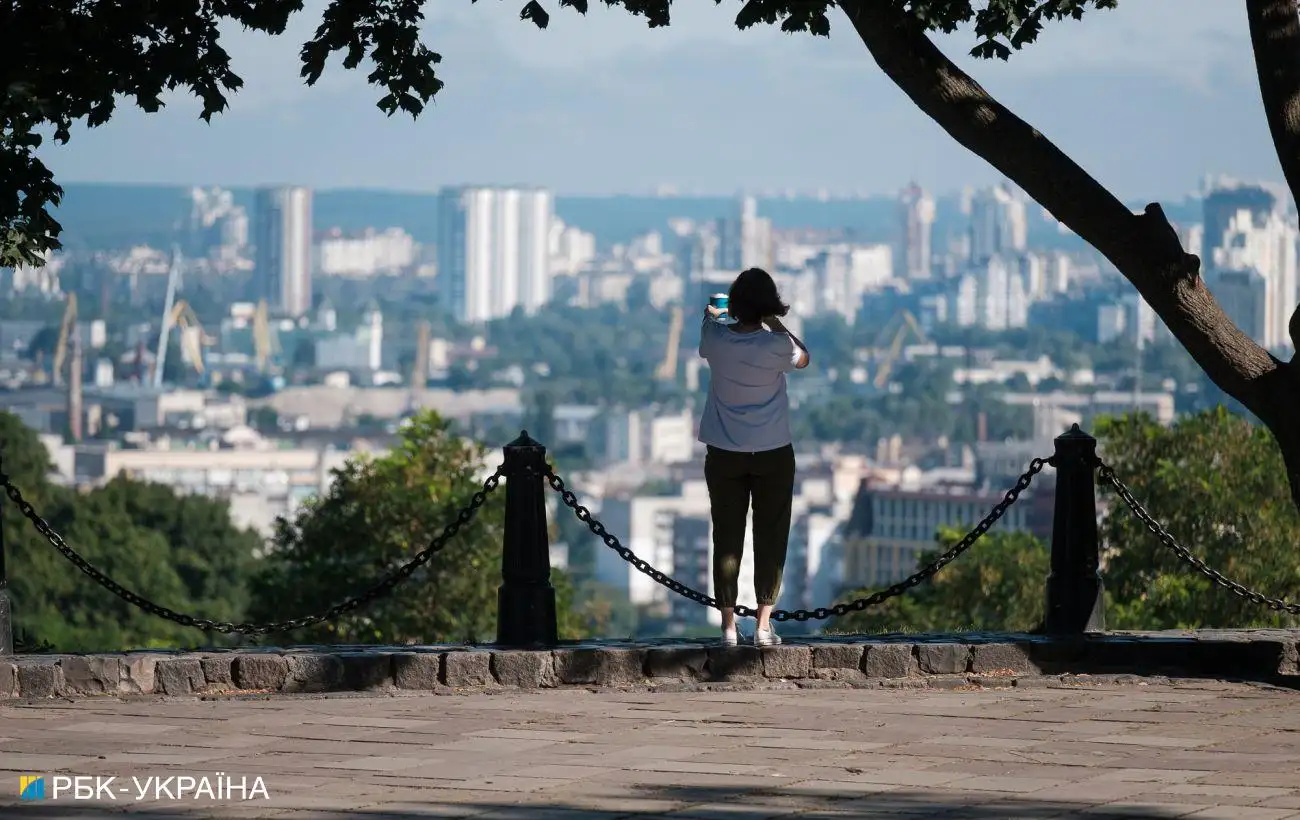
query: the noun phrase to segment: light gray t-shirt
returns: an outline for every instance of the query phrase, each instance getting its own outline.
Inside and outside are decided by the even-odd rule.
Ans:
[[[761,330],[749,333],[736,333],[727,325],[706,316],[702,324],[699,355],[708,361],[710,370],[710,385],[699,426],[698,441],[720,449],[738,452],[759,452],[781,448],[792,443],[789,416],[789,404],[785,374],[795,369],[802,353],[787,334]]]

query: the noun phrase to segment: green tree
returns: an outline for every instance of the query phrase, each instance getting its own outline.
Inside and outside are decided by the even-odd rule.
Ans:
[[[842,617],[832,624],[835,631],[867,633],[894,632],[944,632],[989,630],[1028,631],[1040,625],[1043,616],[1045,581],[1050,563],[1048,549],[1040,540],[1027,533],[995,530],[983,536],[971,549],[924,584],[877,607]],[[937,533],[938,548],[921,555],[917,566],[926,565],[965,536],[967,532],[945,527]],[[852,600],[870,594],[873,590],[864,589],[847,593],[842,600]]]
[[[1179,420],[1165,428],[1146,415],[1104,419],[1096,426],[1102,455],[1137,499],[1176,540],[1226,576],[1268,595],[1300,602],[1300,559],[1294,547],[1300,540],[1300,517],[1291,503],[1282,457],[1268,432],[1221,407]],[[1106,546],[1105,581],[1108,593],[1108,625],[1114,628],[1144,629],[1297,625],[1298,618],[1278,614],[1217,587],[1177,558],[1104,483],[1100,496],[1109,505],[1101,526]]]
[[[402,427],[393,449],[379,458],[355,458],[336,471],[329,492],[308,502],[292,520],[280,520],[272,546],[254,583],[252,611],[255,621],[280,620],[315,613],[367,589],[426,548],[481,487],[481,464],[496,462],[481,446],[456,437],[449,423],[430,411],[421,411]],[[498,589],[500,584],[505,490],[504,483],[448,545],[389,595],[357,611],[292,635],[295,640],[353,643],[417,643],[494,640]],[[572,587],[562,573],[554,573],[562,637],[580,637],[581,630],[572,606]]]
[[[33,507],[71,547],[102,572],[129,589],[157,603],[183,613],[217,619],[240,620],[245,606],[247,573],[258,538],[233,526],[226,503],[203,498],[179,497],[167,487],[120,479],[85,494],[52,483],[50,457],[37,436],[10,413],[0,413],[0,449],[5,473]],[[222,635],[207,635],[142,611],[102,587],[78,570],[50,544],[11,502],[3,505],[5,545],[16,631],[50,643],[60,651],[109,651],[134,648],[229,643]]]

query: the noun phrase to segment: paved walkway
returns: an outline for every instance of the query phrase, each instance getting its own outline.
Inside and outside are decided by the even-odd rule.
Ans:
[[[1232,818],[1300,818],[1300,692],[1208,682],[1191,684],[982,691],[830,690],[628,694],[576,691],[460,696],[295,698],[201,701],[76,702],[0,707],[0,818],[93,818],[124,811],[183,817],[387,818],[474,816],[483,820],[545,820],[661,816],[693,820],[847,820],[852,817],[1044,818],[1082,816]],[[58,775],[116,776],[96,802],[53,797]],[[45,800],[18,801],[19,774],[44,775]],[[204,782],[228,799],[193,798]],[[257,797],[241,800],[228,786],[240,782]],[[184,799],[172,799],[187,777],[194,778]]]

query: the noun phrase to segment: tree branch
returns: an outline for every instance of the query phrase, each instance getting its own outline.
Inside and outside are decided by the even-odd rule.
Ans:
[[[1135,214],[1048,139],[1003,106],[937,48],[919,24],[892,4],[878,0],[842,0],[841,5],[862,41],[882,70],[917,106],[963,146],[984,159],[1110,260],[1141,294],[1208,375],[1222,389],[1267,422],[1276,418],[1264,378],[1276,371],[1280,363],[1236,327],[1213,298],[1199,275],[1199,257],[1184,252],[1176,233],[1158,204],[1149,204],[1143,214]]]
[[[1300,202],[1300,19],[1295,0],[1246,0],[1247,16],[1262,100],[1271,134],[1283,172],[1293,196]]]

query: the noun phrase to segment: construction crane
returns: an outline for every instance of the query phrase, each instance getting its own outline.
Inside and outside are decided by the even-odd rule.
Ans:
[[[271,367],[273,358],[279,351],[271,332],[268,306],[266,300],[262,299],[258,303],[254,317],[253,331],[255,352],[258,372],[266,375]]]
[[[910,331],[918,343],[927,343],[927,338],[912,313],[904,309],[898,312],[887,324],[877,341],[877,349],[881,348],[885,339],[892,337],[889,347],[873,381],[875,389],[884,389],[888,384],[889,377],[901,353],[903,345]]]
[[[173,245],[171,262],[169,268],[166,293],[157,353],[156,353],[152,384],[155,389],[161,389],[163,384],[164,368],[166,361],[170,331],[173,322],[172,315],[174,308],[176,292],[179,286],[181,257],[178,245]]]
[[[206,333],[191,307],[185,300],[177,302],[170,316],[170,323],[181,330],[180,342],[183,353],[200,376],[204,376],[206,368],[204,348],[215,345],[217,340]]]
[[[431,327],[429,321],[422,321],[418,324],[417,333],[417,347],[415,353],[411,383],[412,390],[425,388],[430,377],[429,358],[431,342]]]
[[[52,380],[55,385],[61,385],[63,381],[63,369],[67,357],[69,340],[77,321],[78,313],[77,298],[75,293],[68,293],[65,310],[62,320],[55,350],[52,373]]]
[[[672,311],[669,333],[664,358],[656,370],[656,378],[661,381],[671,382],[676,380],[679,358],[680,341],[683,328],[683,309],[679,306],[675,306]]]

